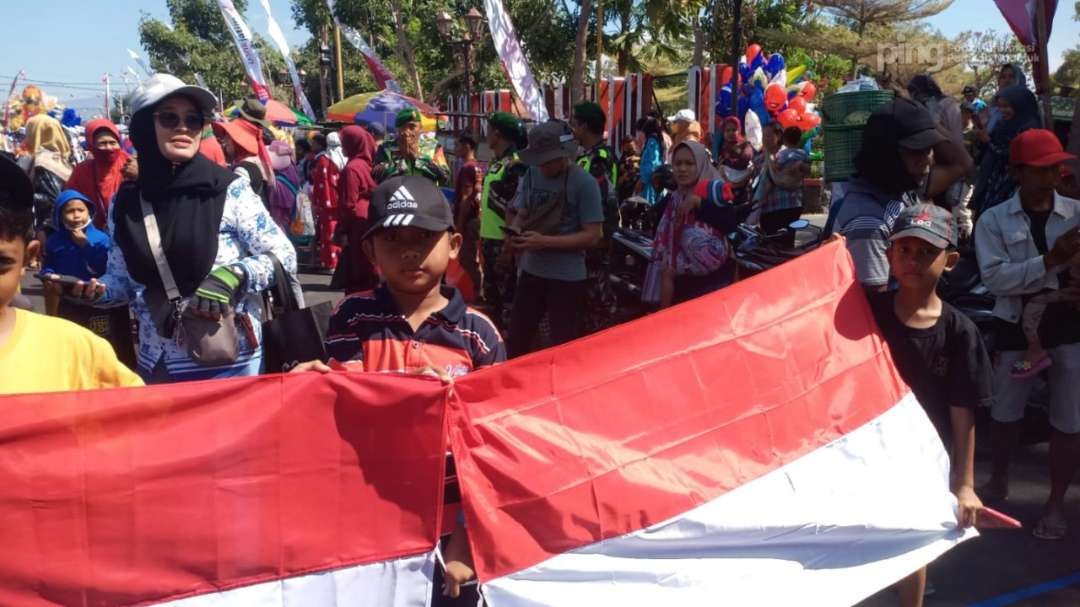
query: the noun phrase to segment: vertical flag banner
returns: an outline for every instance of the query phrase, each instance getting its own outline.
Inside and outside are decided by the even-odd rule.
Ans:
[[[146,72],[147,76],[154,76],[154,71],[146,59],[136,52],[131,49],[127,49],[130,58],[138,63],[139,66]]]
[[[269,36],[283,56],[289,73],[296,98],[307,116],[312,117],[316,115],[304,92],[301,80],[294,61],[291,56],[289,46],[284,34],[275,18],[273,17],[269,0],[260,0],[267,17],[268,26],[267,27]]]
[[[238,49],[252,88],[257,98],[264,103],[270,99],[269,89],[263,71],[261,61],[255,48],[252,34],[249,27],[234,5],[233,0],[217,0],[221,11]]]
[[[379,88],[401,93],[400,87],[391,72],[382,62],[374,50],[365,40],[359,32],[350,26],[340,23],[335,13],[334,0],[326,0],[335,23],[349,42],[360,51]]]
[[[949,492],[949,459],[930,420],[896,372],[843,243],[836,242],[723,290],[620,327],[460,378],[454,385],[461,412],[451,438],[477,572],[489,607],[632,605],[851,605],[910,574],[975,532],[957,529],[954,496]]]
[[[539,122],[547,122],[548,116],[541,89],[533,75],[511,21],[500,0],[484,0],[484,5],[493,42],[509,79],[516,93],[523,103],[532,120]]]

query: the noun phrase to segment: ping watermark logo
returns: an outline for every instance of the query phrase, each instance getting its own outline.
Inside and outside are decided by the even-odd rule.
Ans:
[[[899,34],[895,41],[881,42],[877,44],[876,63],[876,68],[880,73],[888,70],[890,66],[901,65],[918,65],[928,71],[933,72],[943,69],[946,57],[955,52],[951,45],[945,42],[913,41],[908,42],[904,34]]]

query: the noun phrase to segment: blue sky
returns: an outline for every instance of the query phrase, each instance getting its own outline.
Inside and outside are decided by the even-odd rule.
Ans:
[[[162,19],[167,17],[164,0],[35,0],[21,11],[7,10],[4,19],[4,35],[0,44],[0,89],[6,89],[18,69],[25,69],[30,80],[77,83],[67,88],[54,85],[42,85],[46,92],[68,102],[100,97],[100,80],[103,73],[121,74],[129,64],[136,68],[124,49],[130,48],[140,51],[137,26],[143,12]],[[929,20],[930,24],[951,36],[965,30],[1009,29],[991,0],[956,0],[949,9]],[[1080,22],[1074,21],[1072,2],[1060,0],[1050,44],[1051,70],[1059,66],[1064,51],[1080,42]],[[275,17],[281,25],[291,45],[297,46],[308,39],[307,32],[296,28],[291,15],[290,0],[270,0]],[[265,36],[266,20],[257,0],[250,0],[247,17],[252,30]],[[90,105],[84,101],[79,107]]]

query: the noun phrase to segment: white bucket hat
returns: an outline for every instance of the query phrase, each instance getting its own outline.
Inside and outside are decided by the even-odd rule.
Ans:
[[[668,117],[668,122],[692,122],[696,120],[696,115],[694,111],[690,109],[682,109],[672,116]]]
[[[143,109],[154,105],[166,97],[177,94],[182,94],[193,99],[207,118],[212,116],[217,105],[217,99],[209,90],[196,86],[188,85],[176,77],[168,74],[158,73],[145,80],[133,93],[130,102],[132,113],[136,113]]]

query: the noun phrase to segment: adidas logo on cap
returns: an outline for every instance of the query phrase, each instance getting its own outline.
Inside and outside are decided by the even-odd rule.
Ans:
[[[405,186],[401,186],[390,197],[386,207],[387,211],[396,210],[416,210],[419,206],[415,199]]]

